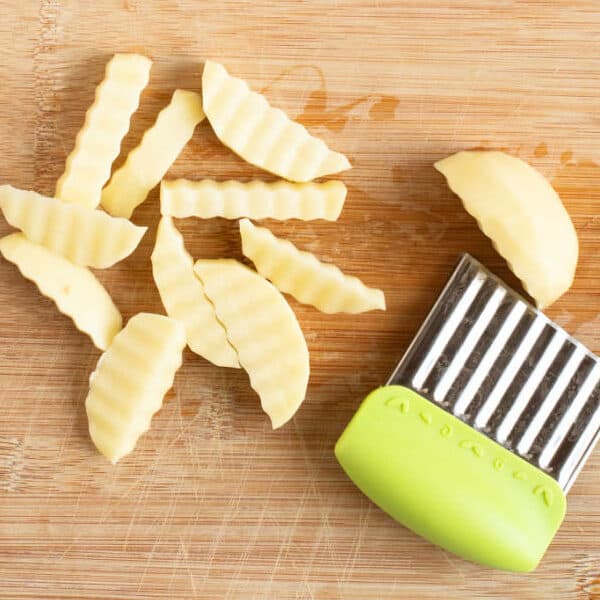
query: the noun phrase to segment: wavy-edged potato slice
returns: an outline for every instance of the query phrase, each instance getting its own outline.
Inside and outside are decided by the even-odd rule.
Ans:
[[[215,133],[223,143],[248,162],[291,181],[304,182],[348,169],[352,166],[343,154],[330,150],[323,141],[311,135],[303,125],[291,120],[282,110],[271,107],[263,95],[250,90],[246,82],[230,75],[222,65],[211,61],[206,61],[202,78],[202,89],[204,110]]]
[[[139,145],[129,153],[125,162],[113,175],[110,181],[102,192],[101,204],[105,210],[114,216],[130,218],[135,208],[145,200],[149,192],[158,184],[191,138],[195,128],[205,117],[202,107],[201,96],[195,92],[184,90],[175,90],[170,102],[158,115],[154,125],[145,132]]]
[[[243,254],[253,261],[259,273],[271,281],[280,290],[290,294],[300,302],[314,306],[324,313],[359,313],[377,309],[386,310],[384,291],[365,286],[358,278],[346,275],[335,265],[322,263],[311,253],[298,250],[290,241],[278,238],[266,228],[254,226],[247,218],[240,221]]]
[[[14,233],[0,239],[0,253],[7,260],[16,265],[23,276],[35,283],[41,293],[54,301],[60,312],[70,317],[78,329],[90,337],[97,348],[105,350],[122,326],[122,316],[108,293],[91,271],[86,268],[73,264],[63,257],[48,250],[44,247],[30,241],[21,233]]]
[[[182,324],[172,318],[150,313],[139,313],[130,319],[126,326],[117,334],[108,348],[101,356],[94,371],[90,377],[90,389],[85,402],[90,435],[97,449],[114,464],[121,458],[133,450],[140,436],[149,429],[152,417],[161,407],[165,394],[172,387],[175,374],[182,362],[182,352],[186,344],[185,332]]]
[[[188,346],[192,351],[219,366],[236,368],[240,367],[236,352],[227,339],[225,328],[218,320],[213,306],[206,296],[201,282],[194,272],[192,257],[186,251],[183,238],[169,217],[163,217],[159,223],[155,245],[151,258],[154,279],[163,304],[168,315],[184,324]]]
[[[73,203],[65,203],[53,198],[46,197],[32,191],[21,190],[8,185],[1,185],[0,190],[0,208],[9,224],[21,230],[29,240],[63,256],[77,265],[98,268],[108,268],[131,254],[138,245],[147,228],[136,226],[126,219],[112,217],[102,211],[92,209]]]
[[[218,319],[225,325],[228,338],[237,351],[240,363],[249,375],[251,385],[260,397],[262,408],[270,418],[274,429],[283,425],[295,414],[305,397],[309,376],[309,355],[305,339],[294,313],[282,294],[270,283],[257,273],[244,265],[232,259],[200,260],[195,263],[194,269],[204,285],[205,292],[215,307]]]
[[[346,186],[340,181],[332,180],[321,183],[294,183],[282,180],[271,183],[257,180],[246,182],[241,182],[233,180],[220,182],[208,179],[197,181],[180,179],[168,181],[164,179],[161,184],[161,211],[163,215],[171,215],[177,218],[196,217],[207,219],[217,217],[232,219],[248,217],[256,220],[270,218],[280,220],[294,219],[307,220],[323,219],[333,221],[337,220],[342,210],[347,192]]]
[[[137,54],[116,54],[107,64],[104,78],[97,88],[94,101],[87,112],[84,125],[77,135],[75,146],[66,161],[65,171],[58,181],[56,187],[55,197],[63,201],[81,204],[90,208],[96,208],[100,202],[102,188],[110,176],[111,165],[119,153],[121,142],[128,131],[131,117],[138,107],[140,95],[148,83],[152,60]]]
[[[462,151],[435,163],[435,168],[445,176],[449,186],[461,199],[465,208],[477,221],[481,229],[492,241],[511,269],[521,281],[540,309],[547,307],[567,291],[573,282],[578,258],[578,240],[574,226],[558,195],[547,180],[536,170],[524,161],[499,151]]]

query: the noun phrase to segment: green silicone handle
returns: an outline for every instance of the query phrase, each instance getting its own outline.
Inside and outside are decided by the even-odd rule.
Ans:
[[[336,444],[335,455],[346,473],[369,498],[402,524],[434,543],[468,560],[500,569],[523,572],[535,569],[563,519],[566,506],[565,496],[554,479],[411,390],[402,386],[386,386],[372,392],[364,401]]]

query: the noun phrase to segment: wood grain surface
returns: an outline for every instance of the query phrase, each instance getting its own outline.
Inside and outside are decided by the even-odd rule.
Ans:
[[[336,463],[331,449],[364,395],[386,379],[421,322],[461,252],[468,250],[512,284],[518,285],[431,163],[462,148],[502,148],[531,162],[554,183],[575,222],[582,248],[575,287],[547,312],[595,351],[600,352],[600,8],[597,2],[434,0],[218,2],[136,0],[66,1],[0,0],[0,141],[0,181],[51,195],[108,59],[115,51],[141,51],[156,62],[117,166],[177,87],[199,90],[204,58],[220,61],[350,158],[355,168],[342,176],[350,191],[340,222],[268,222],[273,230],[386,291],[389,311],[358,316],[327,316],[292,301],[310,346],[312,373],[307,399],[294,421],[274,433],[243,373],[214,367],[188,352],[167,402],[132,455],[114,467],[97,454],[88,437],[84,405],[88,378],[100,353],[5,260],[0,265],[0,597],[13,599],[250,598],[288,599],[485,598],[556,598],[592,600],[600,599],[600,449],[596,449],[569,495],[568,515],[537,572],[526,576],[497,572],[459,560],[394,523],[355,489]],[[158,215],[157,190],[134,214],[134,222],[151,227],[135,254],[113,268],[98,273],[127,319],[140,310],[162,311],[149,263]],[[204,122],[168,175],[172,176],[230,178],[265,177],[224,148]],[[218,219],[178,221],[194,257],[241,257],[236,223]],[[0,235],[11,231],[2,221]]]

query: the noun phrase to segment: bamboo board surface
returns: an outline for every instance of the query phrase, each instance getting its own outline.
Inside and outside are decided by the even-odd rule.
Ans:
[[[342,176],[350,191],[340,222],[271,222],[272,230],[387,292],[388,312],[352,316],[327,316],[291,301],[307,337],[313,367],[308,398],[293,422],[273,433],[243,373],[214,367],[188,352],[165,405],[133,454],[114,467],[96,453],[88,438],[84,405],[88,378],[100,353],[5,260],[0,265],[0,598],[320,598],[324,599],[447,598],[600,598],[600,449],[596,449],[569,495],[568,515],[538,571],[528,576],[494,572],[452,557],[393,522],[356,490],[335,462],[332,446],[365,394],[387,379],[463,250],[472,253],[512,285],[518,284],[431,164],[437,159],[463,148],[502,148],[531,162],[553,182],[575,222],[582,254],[574,287],[547,313],[596,352],[600,352],[600,8],[595,0],[566,2],[393,1],[161,2],[153,0],[20,2],[0,0],[0,141],[0,181],[51,195],[109,56],[118,51],[140,51],[155,60],[151,78],[117,166],[177,87],[199,89],[203,59],[218,60],[350,158],[355,168]],[[99,275],[127,319],[140,310],[163,312],[152,279],[149,259],[158,218],[158,190],[134,213],[134,221],[152,228],[132,257]],[[170,177],[250,178],[264,176],[222,147],[205,122],[169,173]],[[187,220],[178,222],[194,257],[241,257],[236,222]],[[0,235],[11,231],[2,220]]]

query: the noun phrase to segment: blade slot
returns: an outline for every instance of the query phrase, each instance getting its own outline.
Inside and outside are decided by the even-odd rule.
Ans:
[[[518,381],[518,376],[527,360],[535,346],[539,346],[539,339],[543,331],[547,329],[547,320],[543,315],[526,313],[518,327],[519,332],[525,331],[523,337],[507,365],[487,398],[475,418],[475,424],[478,429],[495,430],[494,425],[488,426],[489,421],[505,397],[509,398],[508,405],[513,404],[510,400],[512,389],[521,387]],[[500,409],[498,413],[503,419],[504,410]]]
[[[484,281],[465,313],[459,325],[453,332],[423,384],[423,389],[431,393],[432,399],[437,400],[433,394],[435,390],[438,386],[441,378],[452,367],[451,363],[463,345],[470,332],[473,330],[474,325],[478,320],[482,310],[494,291],[494,286],[487,281]],[[460,368],[460,365],[455,364],[454,368]]]
[[[530,398],[526,403],[522,412],[518,417],[512,429],[507,437],[507,445],[516,450],[516,446],[528,426],[535,415],[535,413],[542,404],[547,395],[553,388],[556,382],[560,365],[565,362],[573,351],[574,346],[566,341],[561,347],[554,359],[540,379],[538,385],[530,389]],[[554,328],[550,328],[541,354],[533,361],[533,365],[531,369],[530,377],[541,360],[553,339],[550,335],[554,332]],[[501,426],[498,421],[496,430]],[[523,387],[528,383],[526,382]]]
[[[412,383],[417,389],[424,388],[425,381],[446,347],[455,330],[460,326],[463,319],[469,308],[476,297],[485,280],[484,276],[476,276],[471,281],[458,301],[448,315],[438,334],[426,354],[413,378]]]
[[[511,443],[521,455],[529,454],[534,441],[542,430],[553,411],[564,395],[581,362],[585,356],[585,351],[578,345],[566,341],[549,370],[548,374],[541,383],[536,393],[536,401],[529,403],[511,435]]]
[[[447,369],[443,372],[433,392],[433,398],[439,403],[444,402],[451,387],[465,366],[475,347],[485,332],[501,304],[506,292],[503,288],[499,288],[492,281],[487,281],[474,303],[477,311],[468,311],[476,314],[468,314],[464,323],[469,327],[468,332],[462,328],[456,331],[453,341],[459,346],[455,348],[449,343],[451,361]]]
[[[537,460],[540,467],[547,470],[557,451],[569,433],[573,425],[592,393],[595,387],[600,381],[600,366],[590,355],[586,355],[580,364],[561,400],[537,437],[530,452],[533,457],[540,456]],[[558,467],[555,462],[554,468]]]
[[[567,410],[563,417],[564,422],[556,428],[562,432],[556,434],[556,439],[551,439],[547,446],[551,448],[555,446],[553,456],[549,457],[552,450],[548,450],[545,456],[540,458],[540,463],[550,472],[556,475],[569,470],[569,464],[573,470],[586,451],[586,443],[590,444],[596,432],[588,431],[588,439],[582,439],[585,430],[589,428],[600,403],[600,364],[596,363],[589,373],[583,385]],[[563,478],[570,479],[563,474]]]
[[[387,385],[400,384],[410,384],[413,380],[422,363],[424,354],[428,352],[444,325],[448,320],[459,302],[464,296],[467,289],[475,278],[479,278],[482,284],[485,279],[485,275],[467,254],[459,262],[453,274],[440,295],[394,371],[388,381]]]
[[[550,342],[545,348],[529,377],[497,429],[496,438],[498,442],[502,443],[506,442],[517,421],[526,408],[530,400],[547,375],[552,364],[560,350],[566,340],[566,336],[562,331],[554,330]]]
[[[448,404],[453,407],[453,413],[470,422],[472,414],[477,412],[510,359],[510,354],[507,350],[507,341],[512,338],[526,310],[526,305],[519,300],[515,301],[509,296],[505,296],[501,305],[486,333],[479,341],[468,361],[463,372],[455,382],[449,394]]]
[[[558,473],[558,482],[566,492],[570,489],[583,465],[600,437],[600,385],[597,385],[590,398],[573,426],[572,430],[563,444],[566,448],[560,449],[556,456],[560,458],[553,470]],[[567,453],[568,447],[567,440],[573,443],[571,449]],[[559,467],[561,455],[564,463]]]

